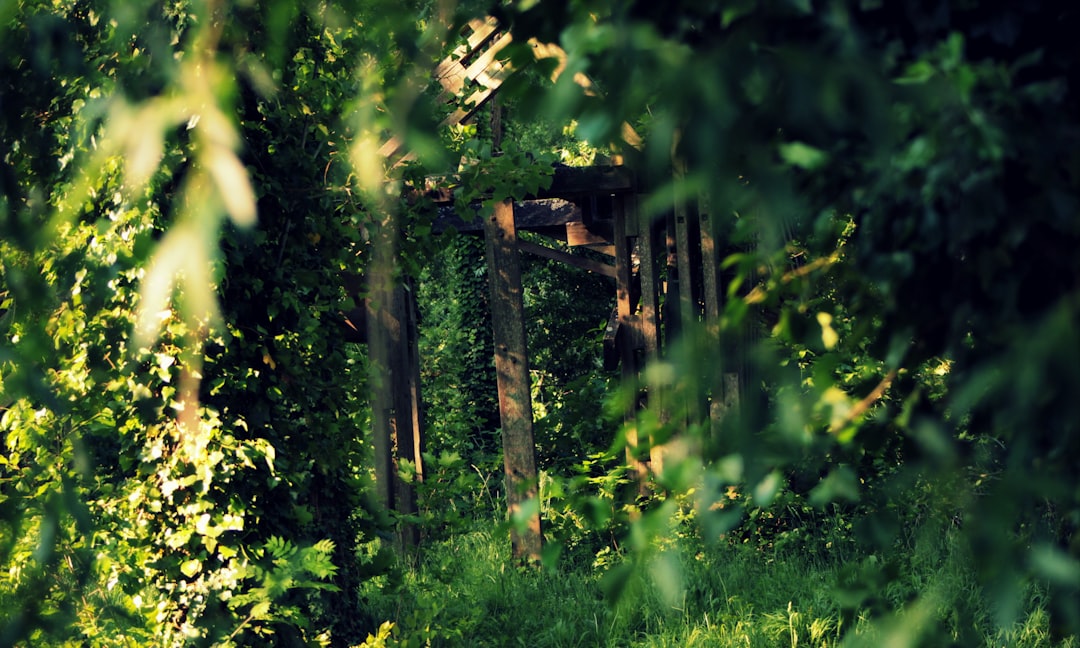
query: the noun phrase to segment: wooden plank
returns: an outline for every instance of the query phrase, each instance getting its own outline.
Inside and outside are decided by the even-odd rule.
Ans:
[[[466,69],[459,60],[448,59],[440,63],[433,75],[443,88],[443,93],[441,96],[444,101],[448,98],[460,94],[464,88],[467,78],[466,73]]]
[[[471,81],[478,81],[482,75],[492,76],[498,73],[503,67],[496,59],[497,55],[513,41],[511,32],[505,32],[479,55],[468,67],[465,72],[465,77]],[[486,87],[493,87],[488,83],[480,83]],[[502,83],[500,79],[496,86]]]
[[[566,252],[519,239],[518,248],[523,252],[565,263],[574,267],[614,279],[617,275],[615,266],[596,261],[582,256],[570,254]]]
[[[443,89],[438,98],[438,102],[448,102],[463,93],[473,82],[485,88],[493,89],[498,87],[512,71],[495,58],[513,40],[508,31],[484,49],[473,49],[469,53],[473,59],[470,63],[463,59],[445,59],[436,69],[434,75]]]
[[[466,46],[468,50],[474,50],[495,33],[498,26],[498,21],[494,17],[488,16],[482,19],[472,19],[467,24],[471,31],[467,39]]]
[[[498,390],[503,442],[507,501],[511,520],[520,517],[523,504],[538,497],[538,486],[533,435],[530,378],[525,333],[523,298],[514,216],[514,207],[511,200],[502,200],[484,220]],[[511,527],[512,552],[515,559],[539,561],[542,541],[539,511],[527,517],[524,528],[515,525]]]
[[[441,62],[436,68],[433,75],[440,83],[447,95],[456,95],[460,93],[467,79],[466,68],[470,60],[487,41],[494,36],[498,25],[497,21],[490,16],[485,19],[474,19],[468,22],[467,26],[470,31],[465,43],[456,48],[452,54]]]

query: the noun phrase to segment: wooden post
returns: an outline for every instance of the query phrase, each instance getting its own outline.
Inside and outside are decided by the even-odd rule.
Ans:
[[[418,367],[413,369],[416,339],[409,322],[410,294],[395,279],[396,269],[395,254],[397,223],[395,215],[389,212],[380,224],[375,240],[375,255],[368,273],[369,295],[366,306],[372,390],[373,441],[377,498],[384,508],[408,516],[417,514],[416,489],[399,477],[400,462],[405,459],[415,467],[418,479],[422,476],[422,422],[419,415],[419,384]],[[419,530],[414,524],[401,524],[398,530],[398,548],[403,551],[419,542]]]
[[[662,236],[665,220],[639,224],[641,230],[639,253],[640,257],[641,307],[640,311],[642,340],[644,347],[646,364],[659,360],[661,348],[660,319],[660,303],[661,283],[659,269]],[[658,414],[658,423],[663,426],[668,420],[664,391],[662,387],[654,385],[648,387],[649,404]],[[663,448],[650,438],[650,470],[657,475],[661,474],[663,469]]]
[[[678,306],[683,334],[695,335],[699,320],[698,296],[702,285],[699,279],[700,257],[696,250],[700,244],[698,239],[700,229],[696,220],[696,213],[692,213],[688,208],[685,192],[685,181],[684,172],[677,168],[674,178],[676,191],[674,208],[677,264],[679,283],[679,302]],[[700,391],[692,383],[683,389],[685,401],[685,415],[689,422],[700,422],[703,418],[703,403],[699,398]],[[702,376],[693,376],[691,380],[701,380]]]
[[[413,483],[402,480],[399,475],[403,460],[409,462],[414,470],[414,477],[418,479],[422,477],[421,435],[415,390],[418,380],[414,382],[412,360],[413,355],[409,329],[408,292],[400,283],[393,287],[390,345],[391,358],[390,373],[393,409],[394,492],[395,510],[405,516],[415,516],[417,512],[416,490]],[[399,526],[399,542],[403,550],[419,543],[419,528],[413,523],[404,523]]]
[[[530,380],[525,333],[523,298],[512,201],[508,199],[497,203],[493,212],[484,219],[498,388],[508,509],[512,518],[520,515],[522,505],[527,501],[539,497],[533,434]],[[525,528],[511,527],[512,552],[515,559],[539,560],[542,542],[539,510],[528,516]]]
[[[708,193],[703,193],[699,199],[699,216],[703,279],[702,284],[705,309],[705,321],[709,336],[719,342],[719,326],[720,312],[724,302],[723,289],[720,279],[720,251],[716,236],[716,222]],[[738,399],[738,373],[730,370],[734,364],[730,358],[722,358],[723,364],[719,375],[712,376],[712,390],[709,408],[711,427],[714,435],[719,433],[720,426],[725,416],[737,407]]]
[[[366,304],[369,348],[374,461],[377,499],[386,511],[395,509],[395,474],[393,462],[393,439],[395,435],[395,424],[391,373],[393,365],[392,341],[397,323],[393,315],[393,266],[396,220],[392,214],[386,214],[379,225],[374,237],[376,255],[368,271],[369,297]]]
[[[423,482],[425,473],[423,462],[423,454],[426,450],[424,413],[421,387],[418,322],[418,311],[415,283],[410,277],[402,287],[403,298],[405,310],[405,323],[407,362],[409,371],[408,382],[409,409],[412,426],[412,437],[411,441],[413,460],[415,464],[417,482]]]
[[[636,393],[638,380],[635,351],[638,345],[637,322],[633,317],[631,239],[637,232],[628,224],[628,213],[624,196],[620,195],[614,198],[614,229],[615,269],[617,288],[617,312],[619,327],[619,337],[617,341],[621,365],[621,374],[624,382],[631,385]],[[626,452],[628,465],[632,467],[644,483],[647,472],[643,463],[638,459],[636,450],[639,442],[635,421],[636,417],[635,412],[628,412],[626,419]]]

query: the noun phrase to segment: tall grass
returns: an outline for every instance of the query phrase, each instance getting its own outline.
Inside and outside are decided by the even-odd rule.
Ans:
[[[489,525],[426,548],[419,566],[404,573],[396,586],[377,588],[373,583],[363,593],[373,617],[393,621],[398,646],[584,647],[625,646],[751,647],[914,646],[1056,646],[1077,648],[1075,637],[1055,644],[1049,637],[1049,623],[1036,587],[1030,587],[1023,620],[1007,628],[998,628],[971,575],[969,556],[947,538],[917,544],[905,555],[887,557],[868,555],[851,564],[808,558],[795,552],[769,553],[738,545],[703,546],[691,539],[679,540],[672,549],[635,564],[618,600],[609,599],[610,575],[584,561],[553,568],[525,568],[512,566],[506,539]],[[841,608],[844,573],[877,569],[888,572],[889,578],[856,609]]]

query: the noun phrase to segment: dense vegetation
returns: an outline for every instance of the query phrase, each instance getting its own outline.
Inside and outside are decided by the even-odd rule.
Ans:
[[[994,12],[974,2],[677,1],[673,2],[292,2],[0,0],[0,430],[0,645],[838,645],[1075,645],[1080,626],[1080,483],[1075,469],[1080,415],[1080,217],[1080,83],[1074,39],[1080,11],[1041,1]],[[644,375],[650,403],[635,418],[639,436],[666,445],[668,461],[644,488],[626,468],[624,422],[639,399],[600,367],[598,336],[612,304],[606,281],[534,259],[525,268],[546,546],[542,567],[522,569],[508,560],[482,254],[475,239],[433,231],[423,204],[399,200],[405,182],[428,172],[457,171],[505,194],[546,175],[553,160],[573,164],[622,153],[642,177],[644,216],[661,218],[676,204],[711,210],[725,250],[726,301],[719,322],[688,322]],[[418,279],[429,440],[419,519],[398,521],[374,504],[370,460],[369,363],[365,349],[346,343],[338,314],[354,305],[341,277],[388,260]],[[507,136],[494,154],[486,123],[444,131],[431,73],[468,18],[493,14],[513,33],[515,74],[501,90]],[[695,403],[733,370],[743,377],[739,408],[714,430]],[[402,136],[418,161],[387,174],[376,149],[392,132]],[[530,37],[565,48],[567,71],[550,83],[551,61],[533,61]],[[426,542],[407,556],[393,550],[393,528],[404,521],[421,523]],[[380,245],[387,221],[404,225],[392,251]],[[620,142],[624,121],[643,137],[638,151]],[[572,77],[587,72],[599,92],[584,93]]]

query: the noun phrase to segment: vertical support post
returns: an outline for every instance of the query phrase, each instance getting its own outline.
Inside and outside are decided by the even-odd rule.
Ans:
[[[675,193],[674,218],[675,222],[676,253],[679,282],[679,311],[684,333],[696,334],[699,320],[698,295],[701,289],[701,284],[699,270],[700,258],[696,251],[699,245],[700,228],[696,220],[696,214],[690,211],[685,190],[685,170],[677,163],[674,177]],[[703,408],[704,403],[698,398],[701,393],[692,383],[684,392],[686,408],[685,415],[690,422],[698,422],[702,420]],[[693,376],[700,381],[702,376]]]
[[[707,192],[700,195],[698,215],[700,226],[700,232],[703,278],[702,285],[705,308],[705,319],[710,327],[710,332],[717,326],[723,301],[720,291],[719,276],[720,252],[715,237],[715,220],[712,213],[711,200]]]
[[[661,290],[658,261],[661,244],[659,226],[663,223],[650,222],[638,224],[641,232],[639,252],[640,260],[641,302],[641,328],[642,340],[647,360],[651,361],[658,357],[660,349],[660,302],[659,298]]]
[[[721,292],[723,288],[720,281],[720,252],[716,237],[716,223],[709,194],[705,192],[699,198],[699,216],[703,278],[702,282],[706,325],[709,337],[719,341],[719,325],[720,313],[724,298]],[[738,398],[738,373],[731,371],[731,360],[725,357],[719,375],[711,376],[712,389],[709,411],[711,426],[714,435],[718,434],[720,426],[725,416],[737,406]]]
[[[411,360],[415,355],[416,336],[410,334],[409,309],[409,292],[395,280],[397,222],[394,213],[386,213],[375,236],[376,252],[369,271],[368,327],[369,357],[371,368],[372,396],[373,438],[377,496],[384,509],[411,516],[417,514],[416,489],[401,479],[399,473],[400,461],[409,461],[416,469],[418,478],[422,473],[422,427],[418,414],[419,398],[418,364],[415,379]],[[402,524],[398,531],[398,547],[403,551],[419,542],[419,530],[414,524]]]
[[[522,286],[512,200],[507,199],[496,204],[493,212],[484,219],[496,365],[508,507],[512,519],[521,516],[523,504],[538,497],[538,485],[533,434],[530,380],[525,333]],[[542,538],[538,508],[527,517],[524,528],[511,526],[512,553],[515,559],[539,560],[541,552]]]
[[[695,268],[692,262],[692,249],[695,242],[693,233],[694,225],[691,221],[693,217],[687,207],[683,176],[677,172],[674,180],[676,189],[676,202],[674,207],[676,242],[676,253],[680,292],[678,306],[683,326],[689,329],[697,319],[697,302],[695,294]]]
[[[406,360],[409,371],[407,388],[412,432],[412,453],[415,466],[417,482],[424,482],[424,474],[423,455],[426,449],[424,412],[421,385],[419,348],[418,313],[415,283],[410,277],[402,288],[405,310]]]
[[[413,468],[415,479],[422,475],[422,459],[419,449],[420,431],[415,411],[414,387],[411,357],[412,353],[409,327],[408,292],[403,285],[398,284],[393,289],[393,305],[391,334],[389,339],[392,362],[390,368],[393,410],[394,482],[395,510],[402,515],[415,516],[417,512],[416,490],[414,484],[401,479],[400,472],[402,462],[409,462]],[[409,523],[399,526],[399,542],[403,550],[419,543],[419,530],[414,524]]]
[[[660,307],[661,279],[659,269],[659,261],[663,243],[662,235],[666,221],[659,220],[648,223],[640,223],[640,251],[641,308],[640,313],[642,341],[644,346],[646,363],[653,362],[659,359],[661,350],[660,319]],[[650,406],[658,413],[659,425],[665,425],[668,420],[667,406],[661,386],[655,385],[649,387],[648,397]],[[650,438],[650,469],[655,474],[661,474],[663,470],[663,447]]]
[[[377,499],[386,511],[395,509],[395,474],[393,462],[393,440],[396,435],[391,374],[393,361],[392,342],[397,324],[393,314],[393,275],[396,220],[392,214],[386,214],[381,220],[373,237],[375,256],[368,271],[369,295],[366,305],[367,315],[372,412],[374,462]]]
[[[638,347],[637,323],[633,318],[634,306],[632,295],[632,278],[631,238],[636,233],[628,222],[628,215],[625,196],[619,195],[614,198],[614,236],[617,301],[616,309],[619,325],[617,342],[620,358],[622,379],[637,391],[637,364],[634,350]],[[626,439],[627,446],[626,451],[628,463],[643,481],[647,472],[643,463],[638,459],[636,449],[639,442],[636,425],[636,415],[632,412],[627,414]]]

